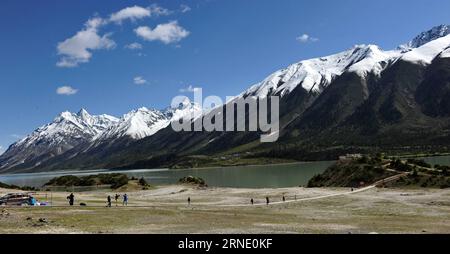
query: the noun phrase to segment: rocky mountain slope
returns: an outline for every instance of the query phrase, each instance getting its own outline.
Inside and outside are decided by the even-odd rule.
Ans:
[[[162,111],[152,109],[148,109],[144,107],[130,112],[119,118],[107,115],[92,116],[86,110],[82,109],[76,114],[68,112],[63,112],[50,123],[39,128],[23,139],[10,146],[8,150],[0,157],[0,171],[6,171],[12,168],[28,169],[38,167],[58,158],[72,158],[84,153],[89,153],[93,151],[116,145],[128,144],[152,135],[169,125],[171,121],[178,119],[187,114],[193,114],[201,110],[199,106],[189,101],[183,101],[178,108],[168,108]]]
[[[19,153],[22,147],[7,151],[0,159],[0,169],[48,170],[60,168],[105,168],[126,167],[131,168],[165,166],[172,164],[186,156],[197,155],[219,156],[225,154],[252,154],[248,156],[278,157],[302,160],[307,159],[331,159],[341,152],[402,149],[446,149],[450,143],[450,105],[448,101],[450,93],[450,26],[442,25],[420,34],[411,41],[393,50],[385,51],[374,45],[357,45],[346,51],[329,56],[301,61],[270,75],[261,82],[252,86],[236,98],[262,98],[273,95],[280,95],[280,139],[275,143],[259,143],[260,132],[174,132],[169,125],[172,118],[165,113],[142,109],[135,111],[114,122],[100,133],[83,134],[89,142],[82,142],[69,146],[59,153],[53,153],[50,159],[38,164],[34,163],[32,153],[28,159],[12,163],[7,160]],[[213,110],[200,117],[196,121],[211,117]],[[66,142],[72,143],[73,135]],[[228,113],[224,110],[225,120]]]

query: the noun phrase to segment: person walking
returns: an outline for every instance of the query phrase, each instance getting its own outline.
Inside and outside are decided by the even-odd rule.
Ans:
[[[108,195],[107,200],[107,207],[111,207],[111,197],[112,196]]]
[[[286,200],[284,194],[282,198],[283,202],[287,201]]]
[[[188,198],[188,203],[189,207],[191,203],[191,198],[189,196]]]
[[[251,204],[254,205],[254,199],[252,197],[251,202]]]
[[[123,196],[123,206],[127,206],[128,204],[128,196],[129,195],[125,194]]]
[[[72,206],[74,205],[74,199],[75,197],[73,193],[71,193],[67,198],[69,201],[69,205]]]
[[[269,202],[269,197],[266,197],[266,204],[269,205],[270,201]]]

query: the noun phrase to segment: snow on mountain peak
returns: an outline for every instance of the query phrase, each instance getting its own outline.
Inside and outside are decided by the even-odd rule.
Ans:
[[[278,95],[283,96],[293,91],[296,87],[300,86],[309,91],[319,93],[331,83],[336,77],[341,75],[345,72],[353,72],[364,78],[369,73],[379,75],[388,66],[399,59],[415,63],[428,64],[437,56],[444,57],[450,57],[450,25],[441,25],[422,33],[407,44],[401,46],[394,50],[384,51],[375,45],[357,45],[346,51],[329,56],[305,60],[278,71],[272,74],[261,82],[254,85],[238,96],[244,97],[249,96],[255,96],[263,98],[272,95]]]
[[[77,114],[77,115],[83,119],[88,119],[92,117],[83,107]]]
[[[140,139],[152,135],[161,129],[161,126],[166,126],[167,119],[163,113],[159,111],[155,110],[149,110],[146,108],[141,108],[130,115],[129,113],[117,130],[125,130],[123,133],[135,139]]]
[[[202,115],[203,111],[202,106],[197,103],[192,102],[187,98],[186,98],[178,104],[178,107],[169,107],[163,112],[170,118],[170,122],[179,120],[184,118],[188,118],[195,119],[200,116]]]
[[[168,125],[169,120],[165,114],[159,110],[149,109],[145,107],[141,107],[126,114],[115,124],[111,126],[100,136],[99,136],[98,140],[104,140],[113,138],[117,138],[126,136],[130,137],[134,139],[141,139],[154,134],[161,129]]]
[[[13,145],[16,148],[22,146],[27,147],[41,143],[46,143],[49,147],[53,144],[59,144],[73,138],[79,140],[84,139],[88,141],[93,138],[117,120],[116,118],[109,116],[91,116],[86,111],[76,114],[66,111],[61,113],[50,123],[39,128],[29,135]]]
[[[380,62],[386,61],[393,56],[397,54],[395,51],[389,52],[385,52],[375,45],[356,45],[349,50],[329,56],[305,60],[292,65],[285,69],[275,72],[263,81],[253,86],[240,96],[253,96],[264,97],[275,94],[283,96],[293,91],[296,87],[300,85],[308,91],[320,92],[338,76],[347,71],[352,71],[362,75],[372,71],[380,72],[383,67]]]
[[[363,53],[359,56],[358,60],[346,69],[350,72],[354,72],[361,76],[365,76],[369,73],[372,73],[376,75],[379,75],[389,63],[400,56],[402,54],[398,50],[384,51],[376,45],[368,45]]]
[[[140,112],[147,112],[152,111],[146,107],[142,107],[140,108],[139,108],[135,111]]]
[[[74,114],[68,111],[63,111],[65,112],[61,112],[54,120],[54,121],[69,120],[74,119]]]
[[[399,47],[401,49],[407,50],[409,49],[418,48],[430,42],[450,34],[450,25],[444,25],[444,24],[432,28],[432,29],[428,30],[421,33],[412,40],[406,44]]]
[[[179,107],[177,108],[182,109],[183,109],[189,106],[190,106],[194,105],[189,98],[185,97],[187,98],[185,98],[179,103]]]
[[[414,63],[421,64],[425,64],[425,65],[429,64],[438,56],[442,57],[446,57],[447,53],[446,52],[450,46],[450,32],[448,35],[439,38],[427,43],[423,45],[418,48],[415,48],[405,53],[401,58],[402,60],[407,61]]]

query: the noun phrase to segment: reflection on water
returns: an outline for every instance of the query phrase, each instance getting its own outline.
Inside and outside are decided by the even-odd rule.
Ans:
[[[321,162],[302,163],[279,165],[274,165],[229,167],[221,168],[197,169],[174,170],[162,169],[149,169],[122,171],[99,170],[79,171],[51,172],[45,173],[23,174],[0,175],[0,182],[22,186],[27,186],[40,187],[53,178],[65,175],[75,175],[79,176],[103,173],[124,173],[131,177],[143,177],[150,183],[154,185],[160,185],[175,184],[181,178],[189,175],[203,178],[209,186],[220,187],[253,188],[270,188],[293,187],[306,184],[314,175],[321,173],[334,162],[327,161]]]

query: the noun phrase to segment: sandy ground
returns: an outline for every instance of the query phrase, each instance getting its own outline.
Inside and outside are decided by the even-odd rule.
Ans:
[[[37,193],[37,198],[53,201],[53,207],[0,207],[0,233],[256,233],[381,233],[450,233],[450,190],[428,189],[387,189],[373,188],[365,191],[349,194],[349,188],[326,188],[310,189],[300,188],[264,189],[202,188],[180,185],[156,187],[150,190],[129,192],[130,201],[128,208],[120,205],[106,208],[106,195],[114,196],[115,192],[97,191],[91,192],[75,193],[77,207],[68,207],[66,196],[70,193]],[[321,199],[300,201],[305,198],[325,196],[343,194]],[[280,202],[280,204],[264,205],[266,195],[273,202]],[[0,189],[0,196],[12,191]],[[281,202],[284,194],[287,201],[299,200],[296,202]],[[249,205],[252,197],[257,205]],[[82,202],[87,203],[86,207],[77,206]],[[191,205],[186,204],[189,196],[191,200]]]

